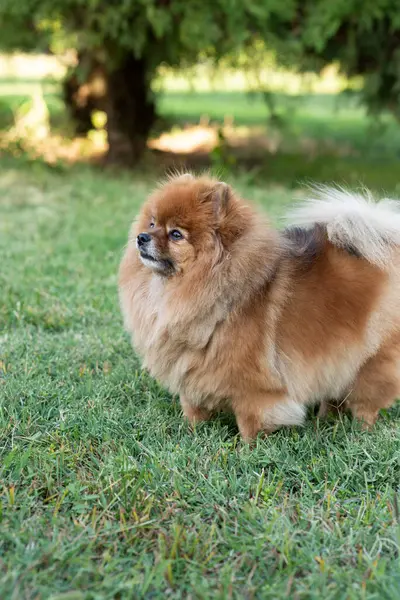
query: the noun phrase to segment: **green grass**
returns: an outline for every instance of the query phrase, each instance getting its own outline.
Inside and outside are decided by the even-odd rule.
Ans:
[[[0,599],[68,600],[130,598],[261,599],[394,599],[400,590],[399,561],[400,530],[396,517],[396,491],[399,485],[399,404],[384,415],[372,433],[363,433],[349,420],[321,423],[312,417],[303,430],[285,430],[258,442],[253,450],[240,443],[233,419],[223,416],[191,432],[183,421],[178,403],[142,370],[123,331],[116,293],[116,271],[131,219],[153,182],[153,175],[102,172],[84,167],[54,170],[38,163],[19,162],[3,156],[0,168],[0,282],[1,286],[0,321]],[[276,218],[292,194],[283,187],[256,187],[243,178],[234,182],[243,193],[270,208]]]

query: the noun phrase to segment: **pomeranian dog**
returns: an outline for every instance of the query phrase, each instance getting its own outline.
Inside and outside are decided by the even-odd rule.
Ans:
[[[172,177],[149,197],[132,229],[119,272],[119,294],[125,325],[146,368],[174,394],[179,394],[184,415],[193,423],[205,421],[217,410],[233,410],[242,438],[248,442],[260,432],[270,433],[282,426],[303,425],[307,405],[321,403],[320,416],[332,406],[346,408],[367,427],[373,425],[380,409],[391,406],[400,391],[400,204],[386,199],[376,204],[369,198],[338,189],[320,188],[314,196],[292,212],[287,230],[274,230],[263,215],[238,196],[230,186],[206,176],[197,177],[185,174]]]

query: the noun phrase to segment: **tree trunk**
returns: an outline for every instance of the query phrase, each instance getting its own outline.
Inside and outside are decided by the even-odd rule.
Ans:
[[[128,162],[133,165],[140,159],[145,149],[148,136],[156,116],[154,103],[151,97],[150,84],[150,76],[145,58],[137,59],[132,55],[127,55],[118,66],[108,74],[107,99],[107,127],[109,148],[108,159],[112,162]]]
[[[150,76],[145,58],[137,59],[132,55],[126,55],[116,67],[111,69],[88,52],[78,54],[78,64],[66,78],[63,85],[64,100],[74,123],[76,135],[86,135],[90,129],[93,129],[92,114],[95,110],[105,111],[107,115],[107,131],[109,148],[107,157],[110,162],[134,164],[140,159],[145,149],[148,136],[156,117],[155,106],[150,94]]]
[[[75,132],[78,135],[85,135],[93,128],[92,117],[93,110],[106,110],[106,75],[104,66],[89,53],[80,52],[78,55],[78,62],[72,71],[68,74],[63,83],[63,93],[64,101],[74,124]]]

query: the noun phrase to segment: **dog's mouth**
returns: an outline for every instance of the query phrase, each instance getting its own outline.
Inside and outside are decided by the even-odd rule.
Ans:
[[[162,274],[168,275],[172,274],[175,270],[172,260],[161,258],[156,258],[142,250],[139,253],[139,254],[143,264],[148,267],[153,269],[158,272]]]
[[[154,262],[159,262],[159,260],[150,255],[143,251],[140,251],[140,254],[141,258]]]

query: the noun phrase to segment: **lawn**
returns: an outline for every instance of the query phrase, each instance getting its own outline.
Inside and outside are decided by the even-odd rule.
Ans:
[[[258,442],[253,450],[240,442],[234,420],[224,416],[191,431],[182,419],[178,402],[142,371],[122,327],[116,292],[116,272],[130,220],[153,183],[153,174],[106,173],[83,166],[52,169],[44,165],[2,157],[0,168],[0,277],[2,294],[0,308],[0,599],[71,600],[131,598],[251,599],[391,599],[397,597],[400,589],[399,560],[400,532],[396,491],[399,485],[399,404],[383,415],[372,433],[361,432],[350,420],[323,422],[311,417],[303,430],[284,430]],[[244,194],[270,209],[275,219],[293,194],[282,186],[256,186],[240,176],[233,181]]]

